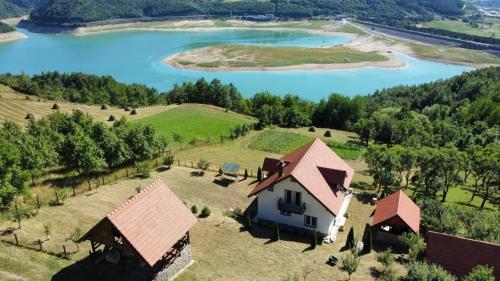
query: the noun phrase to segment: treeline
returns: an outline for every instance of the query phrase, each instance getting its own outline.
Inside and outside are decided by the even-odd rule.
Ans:
[[[56,112],[36,121],[31,118],[25,130],[12,122],[6,121],[0,129],[0,209],[6,208],[16,195],[29,193],[25,186],[25,182],[30,178],[34,185],[37,178],[45,174],[50,167],[61,166],[70,171],[76,171],[78,175],[90,181],[94,174],[124,166],[145,159],[151,158],[166,152],[168,141],[163,137],[156,134],[154,129],[150,126],[132,125],[122,119],[115,122],[112,127],[94,121],[90,115],[77,111],[70,114]]]
[[[242,1],[215,1],[211,0],[191,1],[169,0],[152,0],[140,1],[126,0],[120,1],[104,0],[85,0],[76,2],[71,0],[52,0],[43,2],[32,11],[30,18],[36,22],[52,24],[76,24],[113,19],[129,18],[173,16],[206,15],[227,17],[236,16],[274,14],[278,18],[308,18],[314,16],[330,16],[344,14],[368,20],[374,20],[380,22],[411,20],[413,22],[424,19],[430,19],[436,14],[452,16],[463,14],[461,10],[463,4],[461,0],[426,0],[408,1],[380,0],[376,1],[364,0],[359,1],[351,0],[328,1],[324,0],[316,1],[311,0],[269,1],[246,0]]]
[[[5,74],[0,75],[0,83],[8,86],[23,93],[53,100],[61,100],[79,103],[94,104],[106,104],[124,107],[136,107],[154,104],[158,102],[158,90],[139,84],[126,84],[118,82],[110,76],[98,76],[89,74],[77,73],[64,74],[57,72],[46,72],[39,75],[35,75],[31,77],[23,73],[19,75]]]
[[[19,6],[7,0],[0,0],[0,19],[10,18],[13,17],[17,17],[28,14],[28,12],[26,9]]]
[[[406,29],[408,29],[422,32],[454,38],[471,41],[495,45],[500,45],[500,39],[493,37],[488,37],[476,35],[473,35],[465,33],[456,32],[443,29],[434,28],[418,27],[411,25],[403,27]]]
[[[0,33],[6,33],[10,32],[15,31],[15,29],[9,25],[4,23],[0,21]]]

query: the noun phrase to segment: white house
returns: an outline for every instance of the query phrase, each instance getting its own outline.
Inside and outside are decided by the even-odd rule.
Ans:
[[[319,138],[303,146],[279,159],[265,158],[263,166],[263,170],[269,175],[254,187],[249,196],[257,195],[257,202],[258,210],[256,220],[263,223],[276,223],[293,228],[309,231],[315,230],[325,237],[326,241],[335,241],[338,227],[344,223],[344,215],[351,197],[350,186],[354,173],[353,169],[338,156],[325,144]]]

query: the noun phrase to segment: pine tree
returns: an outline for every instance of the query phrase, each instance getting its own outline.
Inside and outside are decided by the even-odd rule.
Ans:
[[[373,247],[372,242],[372,235],[370,226],[367,224],[366,223],[365,230],[363,236],[363,253],[367,254],[370,253]]]
[[[349,249],[352,249],[354,246],[354,231],[353,227],[351,227],[347,237],[346,244],[345,246]]]
[[[244,174],[244,179],[247,179],[248,177],[248,171],[246,168]]]
[[[257,173],[257,177],[258,181],[262,181],[262,171],[261,167],[259,167]]]
[[[278,223],[275,223],[275,234],[274,239],[275,241],[279,241],[280,239],[280,232]]]

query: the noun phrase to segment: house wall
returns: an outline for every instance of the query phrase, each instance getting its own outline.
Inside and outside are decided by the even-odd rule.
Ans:
[[[281,224],[285,224],[309,230],[313,230],[314,229],[304,225],[304,216],[307,215],[318,218],[316,230],[324,235],[329,235],[335,220],[335,216],[322,205],[306,190],[299,184],[291,180],[291,177],[290,177],[274,185],[274,191],[264,190],[258,194],[258,206],[257,219],[263,219],[276,222]],[[285,189],[293,191],[297,191],[302,193],[302,202],[306,204],[304,215],[292,214],[290,216],[282,215],[278,209],[278,201],[281,197],[285,201]]]
[[[192,258],[191,249],[191,245],[187,244],[183,249],[178,257],[171,264],[166,266],[158,272],[152,280],[155,281],[168,281],[172,279],[175,275],[191,263]]]

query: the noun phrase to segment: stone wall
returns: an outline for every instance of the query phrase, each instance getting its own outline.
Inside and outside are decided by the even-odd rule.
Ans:
[[[153,281],[169,281],[175,275],[190,263],[192,258],[191,249],[191,245],[187,244],[181,252],[180,254],[171,264],[167,266],[162,269],[154,276]]]

